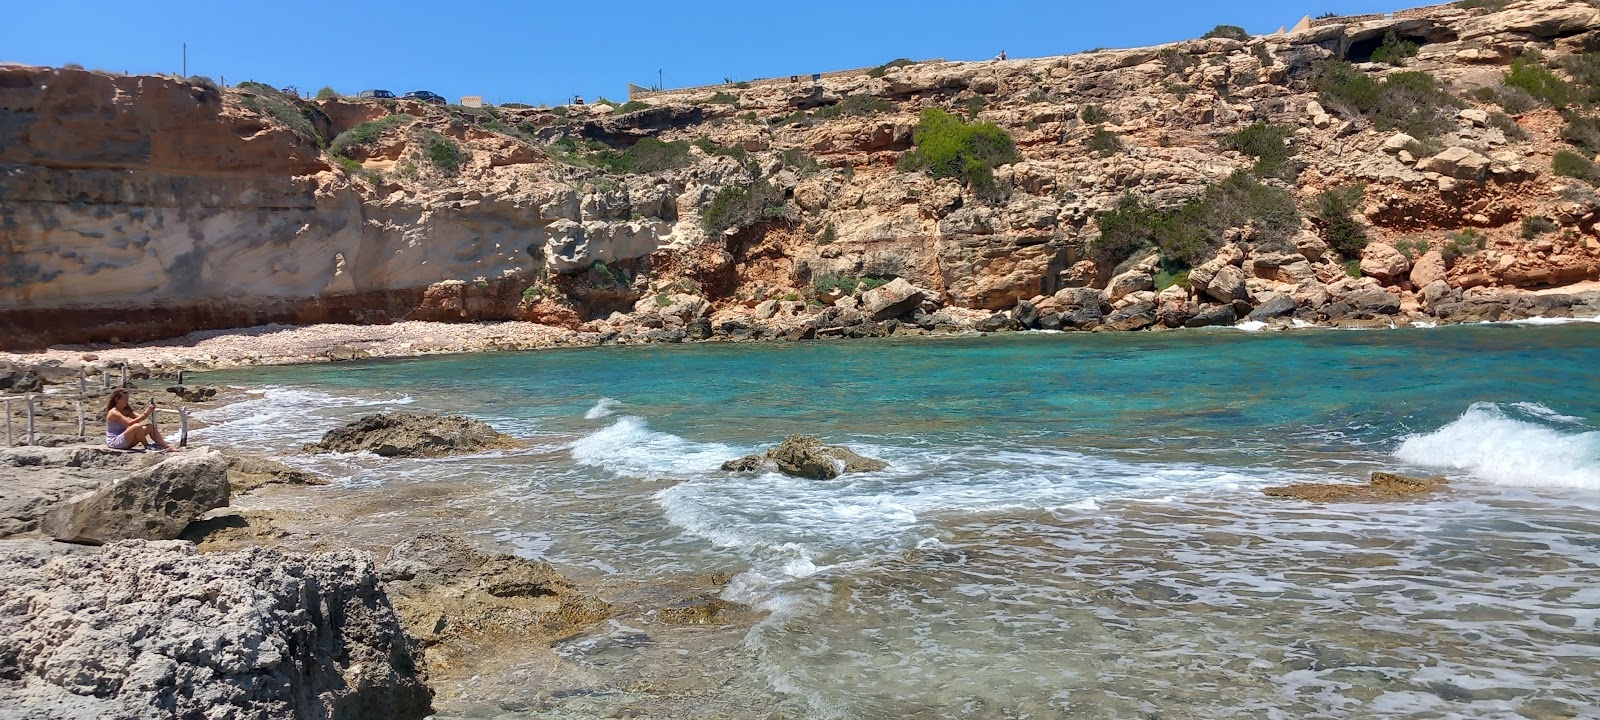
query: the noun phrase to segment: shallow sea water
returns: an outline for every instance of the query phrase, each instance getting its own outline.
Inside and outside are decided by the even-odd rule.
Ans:
[[[525,450],[437,460],[388,462],[362,455],[289,458],[338,480],[328,492],[425,497],[430,487],[460,488],[441,512],[484,540],[592,580],[731,572],[724,596],[766,612],[739,641],[760,687],[747,716],[1016,718],[1367,717],[1402,718],[1600,717],[1600,336],[1600,325],[1576,324],[1355,332],[1088,334],[593,349],[461,356],[211,373],[202,380],[266,389],[257,399],[209,412],[198,441],[284,456],[358,414],[385,409],[464,412],[530,442]],[[802,431],[891,462],[890,470],[826,481],[720,473],[718,464]],[[1449,493],[1416,503],[1314,505],[1263,498],[1260,488],[1296,481],[1361,481],[1374,468],[1453,477]],[[579,666],[602,646],[614,654],[629,628],[614,628],[555,649]],[[355,520],[376,534],[414,531],[405,507]],[[584,712],[557,699],[522,714],[578,718]]]

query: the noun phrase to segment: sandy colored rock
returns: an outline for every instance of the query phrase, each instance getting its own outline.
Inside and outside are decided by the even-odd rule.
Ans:
[[[342,427],[329,431],[320,442],[305,445],[306,452],[370,452],[385,457],[435,457],[515,447],[517,441],[482,422],[459,416],[419,415],[393,412],[366,415]]]
[[[1336,484],[1308,483],[1266,488],[1263,493],[1271,497],[1291,498],[1315,502],[1372,502],[1398,500],[1435,492],[1444,489],[1448,482],[1444,477],[1418,478],[1387,472],[1375,471],[1367,484]]]
[[[787,438],[777,447],[765,453],[751,455],[725,462],[721,469],[731,472],[747,472],[768,469],[799,477],[827,480],[846,473],[875,472],[887,468],[888,464],[880,460],[864,457],[844,447],[826,445],[814,436],[794,435]]]
[[[1360,264],[1361,273],[1387,284],[1406,278],[1411,268],[1411,262],[1393,246],[1383,243],[1371,243],[1363,249]]]
[[[96,490],[71,498],[52,507],[39,523],[41,533],[58,540],[94,544],[133,539],[170,540],[178,538],[189,523],[203,516],[207,511],[228,505],[230,495],[226,459],[220,452],[209,450],[192,450],[166,456],[159,464],[116,480]]]

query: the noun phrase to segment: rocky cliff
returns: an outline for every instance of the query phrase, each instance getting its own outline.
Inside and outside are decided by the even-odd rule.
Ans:
[[[1600,150],[1600,7],[1589,1],[1524,0],[1430,7],[1385,17],[1325,18],[1298,32],[1254,38],[1233,32],[1167,46],[1027,60],[889,65],[867,74],[657,93],[638,103],[476,109],[398,101],[303,101],[254,83],[220,90],[206,82],[17,66],[0,67],[0,236],[7,280],[0,288],[0,348],[21,349],[59,342],[117,342],[268,322],[524,319],[613,335],[637,330],[669,337],[746,336],[756,327],[797,337],[884,331],[884,322],[920,327],[1135,328],[1230,323],[1246,317],[1314,322],[1472,320],[1544,314],[1600,314],[1600,298],[1550,290],[1600,278],[1595,156]],[[930,107],[947,111],[963,127],[999,127],[1015,151],[986,155],[975,169],[927,163]],[[899,277],[921,297],[892,319],[865,312],[864,291]]]

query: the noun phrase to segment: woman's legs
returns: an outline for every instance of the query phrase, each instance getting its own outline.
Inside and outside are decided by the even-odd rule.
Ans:
[[[156,424],[153,418],[148,423],[148,437],[151,438],[155,445],[164,449],[170,449],[170,445],[165,441]]]

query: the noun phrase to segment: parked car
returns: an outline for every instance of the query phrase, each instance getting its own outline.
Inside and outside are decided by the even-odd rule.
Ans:
[[[412,99],[434,104],[446,104],[446,99],[435,93],[424,90],[418,90],[406,93],[403,97],[405,99]]]
[[[391,99],[396,98],[394,94],[387,90],[373,89],[371,90],[365,90],[358,93],[357,97],[365,99]]]

